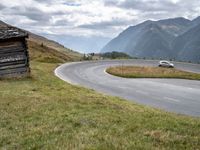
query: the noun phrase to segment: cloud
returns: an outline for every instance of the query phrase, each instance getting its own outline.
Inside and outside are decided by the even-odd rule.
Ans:
[[[19,6],[21,7],[17,6],[19,7],[15,6],[17,7],[12,7],[11,10],[11,14],[14,14],[20,16],[24,16],[31,20],[39,22],[45,22],[49,23],[49,22],[51,18],[52,17],[50,13],[46,13],[39,9],[31,6],[32,7],[23,7]]]
[[[14,23],[14,25],[22,27],[28,27],[32,30],[41,32],[41,29],[44,33],[48,30],[48,32],[56,33],[60,33],[60,30],[63,30],[63,34],[75,33],[89,36],[93,35],[94,30],[103,30],[94,33],[106,36],[110,37],[117,34],[130,25],[136,24],[143,21],[147,19],[154,19],[154,20],[167,18],[170,17],[176,17],[183,16],[189,18],[195,17],[199,12],[200,7],[200,2],[197,0],[186,1],[184,0],[92,0],[94,1],[86,0],[48,0],[44,1],[36,0],[12,0],[12,2],[5,0],[1,0],[0,11],[0,17],[9,23]],[[75,30],[72,32],[66,31],[68,30]],[[103,32],[104,28],[108,32]],[[120,29],[117,33],[116,29]]]
[[[4,5],[0,4],[0,10],[2,10],[6,7]]]
[[[192,0],[188,1],[184,0],[91,0],[47,0],[43,1],[39,0],[14,0],[10,1],[6,0],[1,0],[0,9],[0,20],[4,21],[11,24],[31,31],[38,34],[53,36],[59,36],[59,37],[75,35],[78,37],[92,37],[97,36],[109,38],[114,37],[130,25],[134,25],[149,19],[155,20],[169,18],[180,17],[185,17],[189,19],[192,19],[196,17],[200,14],[200,0]]]
[[[12,3],[5,0],[2,0],[2,4],[6,7],[4,11],[0,10],[0,17],[5,21],[14,25],[22,27],[29,27],[32,31],[41,32],[41,29],[44,33],[46,31],[45,28],[49,30],[48,32],[56,33],[60,33],[60,30],[63,30],[62,34],[67,34],[72,33],[72,29],[74,30],[73,33],[81,34],[80,36],[84,35],[92,36],[94,31],[90,31],[96,29],[104,28],[111,29],[107,33],[111,33],[116,30],[116,27],[120,27],[128,26],[128,23],[130,23],[130,20],[133,20],[134,16],[127,12],[125,12],[120,8],[113,8],[111,9],[105,8],[103,0],[96,0],[92,1],[86,0],[48,0],[44,1],[34,0],[13,0]],[[112,35],[106,35],[106,33],[96,32],[94,33],[105,36],[114,36]]]
[[[121,27],[129,25],[134,23],[134,21],[130,20],[123,19],[119,18],[114,18],[108,21],[94,22],[90,24],[86,24],[78,26],[79,28],[83,28],[96,30],[100,30],[111,29],[115,27]]]
[[[112,7],[117,7],[126,10],[137,11],[141,16],[145,16],[141,14],[145,13],[148,16],[156,14],[158,15],[162,14],[161,15],[165,14],[164,18],[165,17],[173,17],[184,16],[188,18],[192,17],[192,18],[197,16],[197,13],[199,13],[200,3],[200,1],[198,0],[192,0],[188,1],[182,0],[125,0],[116,2],[113,0],[106,0],[104,3],[105,6]],[[160,17],[156,17],[156,19],[158,18]]]
[[[165,11],[175,10],[173,9],[176,8],[176,5],[173,3],[169,1],[163,0],[162,2],[153,0],[146,2],[146,3],[142,1],[138,1],[136,0],[134,4],[133,3],[132,1],[128,0],[120,5],[123,5],[121,6],[126,8],[135,9],[141,11],[150,12]]]

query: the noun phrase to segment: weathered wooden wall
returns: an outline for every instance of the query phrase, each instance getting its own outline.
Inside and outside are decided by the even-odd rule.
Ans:
[[[29,74],[29,60],[27,48],[25,37],[20,39],[16,39],[7,41],[1,41],[0,44],[0,77],[12,77],[23,76]]]

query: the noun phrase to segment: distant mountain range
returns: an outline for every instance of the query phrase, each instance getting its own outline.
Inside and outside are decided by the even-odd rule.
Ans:
[[[113,51],[124,52],[134,57],[142,58],[171,59],[182,61],[189,61],[197,63],[200,63],[200,17],[193,20],[189,20],[182,17],[178,18],[174,18],[170,19],[155,21],[149,20],[135,26],[130,26],[107,44],[100,52],[109,52]]]

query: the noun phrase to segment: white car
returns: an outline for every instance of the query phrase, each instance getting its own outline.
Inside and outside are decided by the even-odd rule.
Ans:
[[[167,61],[164,60],[160,61],[158,66],[161,67],[163,67],[174,68],[174,64],[172,64],[172,63],[168,61]]]

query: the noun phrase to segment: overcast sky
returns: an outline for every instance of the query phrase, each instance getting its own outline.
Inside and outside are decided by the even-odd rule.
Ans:
[[[178,17],[184,17],[189,19],[193,19],[200,15],[200,0],[43,0],[1,0],[0,7],[0,19],[11,24],[51,38],[61,42],[67,47],[68,45],[72,48],[77,48],[74,46],[78,41],[73,41],[76,37],[81,39],[78,49],[82,51],[90,51],[86,48],[80,46],[81,42],[85,43],[84,37],[88,43],[93,42],[98,37],[98,40],[104,40],[99,42],[100,44],[96,41],[97,47],[93,44],[93,48],[99,49],[100,47],[110,39],[116,36],[127,27],[149,19],[154,20]],[[67,42],[63,37],[67,37],[66,40],[71,41],[71,43]]]

